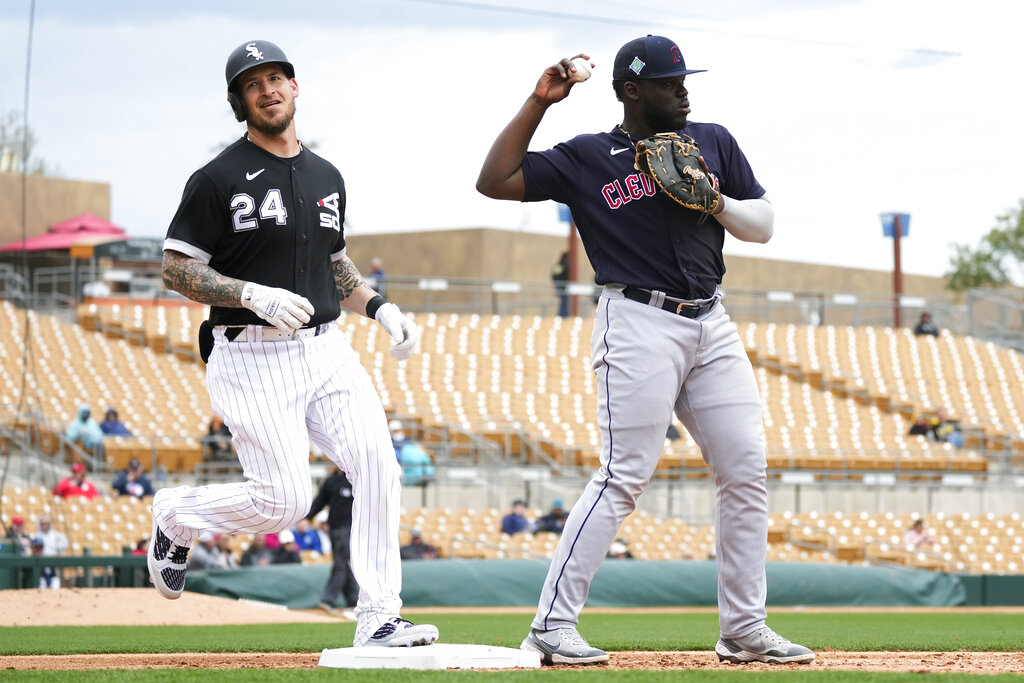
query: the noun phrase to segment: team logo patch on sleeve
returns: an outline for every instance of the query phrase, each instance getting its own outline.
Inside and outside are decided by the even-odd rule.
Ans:
[[[328,209],[328,211],[320,213],[320,224],[322,227],[331,228],[340,232],[340,221],[339,202],[340,194],[335,192],[317,201],[318,206]]]

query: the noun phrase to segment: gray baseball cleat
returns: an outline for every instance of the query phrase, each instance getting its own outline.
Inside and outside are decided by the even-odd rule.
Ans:
[[[534,651],[540,653],[543,664],[593,664],[607,662],[610,656],[604,651],[590,646],[574,627],[564,627],[546,631],[532,629],[521,645],[521,650]]]
[[[180,597],[184,587],[189,547],[173,544],[157,525],[154,518],[152,534],[147,555],[147,563],[151,581],[162,596],[168,599],[176,599]]]
[[[439,634],[437,627],[429,624],[415,624],[399,617],[393,617],[384,623],[364,644],[365,646],[388,647],[409,647],[433,644],[438,638]]]
[[[720,661],[728,661],[734,663],[742,663],[754,661],[777,664],[794,663],[806,664],[812,662],[816,656],[810,649],[794,643],[774,632],[771,628],[764,626],[743,637],[731,639],[721,638],[716,645],[715,649]]]

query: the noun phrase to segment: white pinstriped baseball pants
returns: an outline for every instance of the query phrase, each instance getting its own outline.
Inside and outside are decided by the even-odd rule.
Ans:
[[[576,625],[594,577],[624,519],[636,508],[636,502],[655,472],[673,410],[691,434],[714,473],[716,488],[715,521],[720,629],[723,637],[742,637],[765,623],[768,501],[766,486],[766,461],[761,404],[753,371],[738,333],[721,303],[698,321],[624,298],[620,286],[608,285],[595,312],[592,355],[598,386],[598,422],[602,438],[601,464],[570,513],[547,574],[533,627],[544,630]]]
[[[344,334],[333,325],[324,335],[295,340],[272,342],[226,341],[222,330],[214,330],[215,346],[206,369],[213,412],[222,417],[230,430],[246,482],[160,490],[154,500],[154,515],[158,524],[176,544],[191,545],[201,532],[230,533],[271,533],[287,529],[308,513],[313,497],[309,460],[311,439],[348,477],[354,488],[351,540],[351,568],[360,587],[356,644],[368,638],[385,619],[399,614],[402,573],[399,552],[400,472],[380,398]]]

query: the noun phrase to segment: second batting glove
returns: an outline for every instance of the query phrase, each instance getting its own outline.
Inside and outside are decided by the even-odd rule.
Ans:
[[[412,356],[416,349],[422,333],[419,327],[402,313],[396,304],[388,302],[380,306],[374,316],[377,321],[394,340],[395,344],[391,346],[390,351],[391,355],[398,360],[405,360]]]
[[[249,282],[244,285],[241,296],[241,305],[254,312],[258,316],[280,330],[292,331],[300,328],[307,324],[314,312],[314,307],[306,298],[284,289],[268,287]]]

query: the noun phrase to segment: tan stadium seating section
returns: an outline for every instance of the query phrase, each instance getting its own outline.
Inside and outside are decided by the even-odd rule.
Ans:
[[[813,469],[821,476],[856,476],[863,471],[896,471],[902,479],[936,477],[947,472],[984,473],[989,463],[975,448],[999,446],[985,434],[1006,436],[1021,451],[1024,371],[1021,354],[945,332],[939,337],[916,337],[902,329],[744,323],[738,329],[752,359],[765,408],[765,428],[770,470]],[[377,386],[386,409],[430,428],[447,425],[502,441],[513,428],[524,433],[558,463],[591,467],[598,463],[599,436],[595,421],[596,386],[588,355],[592,320],[579,318],[421,314],[412,315],[424,329],[421,352],[400,364],[386,352],[391,340],[375,322],[349,313],[338,320]],[[27,397],[62,425],[70,421],[79,403],[89,403],[96,414],[110,404],[134,433],[160,438],[108,439],[108,455],[114,468],[157,451],[158,462],[172,471],[189,471],[203,457],[199,440],[211,416],[201,363],[174,350],[191,349],[204,306],[82,307],[79,325],[65,324],[49,316],[33,315],[34,347]],[[961,449],[907,434],[912,413],[944,406],[982,435]],[[20,396],[22,313],[4,302],[0,318],[11,332],[0,339],[0,401],[13,402]],[[657,477],[679,476],[676,468],[687,467],[686,477],[709,475],[694,440],[679,426],[682,439],[666,443]]]
[[[952,515],[936,514],[921,516],[935,543],[912,552],[903,546],[903,533],[919,515],[883,513],[805,513],[777,512],[769,520],[769,561],[801,562],[862,563],[877,561],[939,571],[1005,574],[1024,574],[1024,517],[1019,513],[1006,514]],[[6,487],[2,493],[2,522],[9,526],[12,516],[24,516],[28,533],[35,532],[37,515],[46,513],[52,516],[54,528],[68,536],[71,555],[81,554],[86,547],[95,555],[118,554],[150,535],[152,518],[147,510],[148,501],[125,496],[93,499],[60,499],[42,487]],[[495,509],[420,508],[402,511],[400,541],[407,544],[414,528],[438,550],[440,557],[483,558],[551,558],[558,539],[554,534],[526,532],[510,536],[501,532],[501,520],[505,512]],[[713,556],[715,533],[712,527],[696,527],[677,517],[659,518],[639,509],[627,518],[616,536],[624,540],[635,558],[646,560],[705,560]],[[251,543],[252,535],[232,536],[230,547],[239,555]],[[331,556],[309,551],[302,552],[304,563],[329,562]],[[527,519],[534,520],[546,511],[535,509],[527,511]]]

